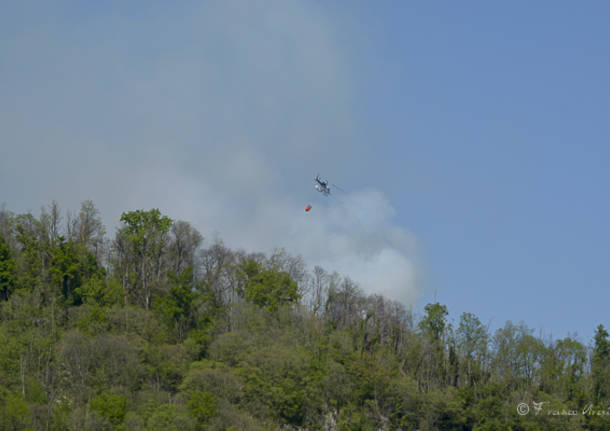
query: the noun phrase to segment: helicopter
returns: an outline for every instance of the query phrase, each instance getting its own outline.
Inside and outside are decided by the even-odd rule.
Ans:
[[[322,193],[326,196],[327,196],[331,193],[331,189],[329,185],[328,180],[324,180],[320,178],[319,174],[315,176],[314,182],[314,186],[316,190]]]
[[[319,192],[328,197],[331,193],[331,188],[328,181],[321,178],[318,173],[314,179],[314,188]],[[305,207],[305,211],[308,212],[310,211],[312,207],[310,204]],[[345,191],[336,185],[336,184],[332,184],[333,187],[343,191]]]

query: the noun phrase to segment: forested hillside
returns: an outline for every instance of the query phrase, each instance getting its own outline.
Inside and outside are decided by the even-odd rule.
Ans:
[[[189,222],[172,220],[156,210],[124,212],[119,230],[109,238],[93,203],[87,200],[76,214],[63,213],[55,203],[43,208],[41,215],[15,214],[5,208],[0,215],[0,429],[5,430],[416,430],[533,430],[610,429],[610,339],[603,325],[591,329],[586,345],[574,338],[542,339],[528,326],[509,322],[493,333],[473,314],[466,312],[450,320],[448,308],[438,303],[427,304],[419,316],[387,297],[365,294],[345,275],[332,274],[319,267],[309,270],[305,262],[280,250],[271,255],[245,253],[205,239]]]

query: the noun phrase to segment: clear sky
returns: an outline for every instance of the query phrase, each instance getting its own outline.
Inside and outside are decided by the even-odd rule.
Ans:
[[[111,231],[123,210],[158,207],[169,216],[193,222],[209,240],[218,235],[231,246],[268,251],[281,246],[315,264],[350,275],[367,290],[385,293],[419,309],[434,299],[446,305],[455,321],[462,312],[473,312],[494,329],[508,321],[521,322],[556,338],[575,332],[587,343],[598,323],[610,328],[610,201],[608,197],[610,146],[610,3],[600,1],[418,2],[225,1],[164,3],[148,2],[11,2],[0,15],[0,201],[13,211],[33,211],[55,199],[66,209],[76,210],[82,200],[93,199]],[[313,190],[312,177],[317,171],[347,190],[325,200]]]

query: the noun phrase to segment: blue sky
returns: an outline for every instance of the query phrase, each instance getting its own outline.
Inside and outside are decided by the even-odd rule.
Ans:
[[[230,246],[268,250],[278,247],[354,277],[368,291],[381,291],[419,309],[435,299],[446,305],[456,322],[462,312],[473,312],[494,329],[508,321],[521,322],[556,338],[575,332],[587,343],[600,322],[609,328],[610,203],[607,196],[610,125],[610,55],[608,51],[610,7],[606,2],[342,2],[261,2],[256,6],[238,1],[165,5],[150,2],[89,5],[67,2],[10,4],[0,19],[0,198],[12,211],[34,210],[56,198],[62,207],[75,210],[83,199],[93,199],[111,230],[124,210],[157,207],[172,217],[191,221],[209,238],[219,234]],[[325,201],[313,192],[311,177],[318,171],[347,190]],[[305,219],[303,208],[308,203],[314,207]]]
[[[607,267],[610,238],[610,202],[607,197],[610,124],[610,56],[608,52],[610,6],[602,2],[460,2],[400,2],[369,5],[340,18],[344,25],[359,29],[364,42],[356,65],[360,87],[364,89],[358,101],[367,118],[367,135],[378,154],[370,169],[397,209],[397,219],[414,233],[424,255],[428,284],[427,299],[436,298],[453,312],[471,311],[495,327],[508,320],[523,321],[548,335],[563,336],[570,330],[588,339],[595,325],[609,323],[610,283]]]

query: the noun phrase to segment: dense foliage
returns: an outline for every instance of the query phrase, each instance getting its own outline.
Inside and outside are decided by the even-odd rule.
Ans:
[[[399,303],[377,295],[366,295],[349,279],[318,268],[308,271],[304,262],[281,251],[268,256],[231,250],[219,242],[204,246],[203,237],[187,222],[171,220],[157,210],[125,212],[115,236],[109,241],[97,210],[91,202],[84,202],[78,214],[63,217],[56,203],[42,209],[40,217],[0,210],[0,430],[291,430],[529,430],[610,429],[610,343],[606,329],[600,324],[587,347],[575,338],[540,339],[525,325],[508,322],[493,334],[474,314],[464,313],[453,323],[444,304],[428,304],[419,318]],[[532,410],[525,414],[523,403]]]

